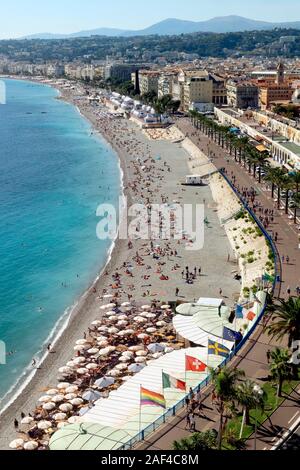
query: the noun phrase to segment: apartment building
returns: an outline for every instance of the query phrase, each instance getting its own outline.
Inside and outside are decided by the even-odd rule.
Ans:
[[[245,81],[241,81],[229,80],[226,85],[227,91],[227,101],[229,106],[234,108],[241,109],[254,108],[258,108],[259,98],[259,92],[257,86],[251,82]]]
[[[141,96],[142,96],[152,91],[158,94],[158,82],[161,74],[159,71],[147,70],[140,70],[139,73],[139,84],[140,92]]]
[[[200,103],[212,103],[213,99],[213,83],[208,72],[199,70],[192,71],[183,71],[179,73],[178,78],[178,83],[181,88],[180,92],[181,102],[181,107],[184,112],[188,112],[193,104]]]

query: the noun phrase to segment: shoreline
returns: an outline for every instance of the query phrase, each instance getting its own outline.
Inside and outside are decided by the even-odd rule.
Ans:
[[[34,375],[30,380],[28,384],[24,383],[24,388],[21,393],[0,415],[0,448],[7,448],[7,444],[13,432],[13,419],[23,411],[31,412],[36,403],[36,396],[40,395],[45,387],[49,386],[57,375],[58,367],[63,365],[70,359],[75,341],[83,332],[87,330],[93,320],[100,316],[97,307],[99,297],[95,295],[94,289],[99,293],[106,284],[105,271],[112,273],[118,270],[122,260],[127,259],[128,251],[127,242],[117,237],[111,248],[107,262],[93,283],[71,308],[70,316],[64,328],[58,333],[56,342],[52,344],[56,350],[46,355],[42,364],[42,368],[35,371]],[[74,96],[70,96],[62,90],[53,85],[61,94],[61,99],[76,107],[82,116],[89,121],[92,127],[112,148],[118,156],[121,173],[121,181],[123,185],[123,196],[127,196],[129,204],[135,199],[128,187],[135,170],[134,166],[129,168],[128,163],[129,153],[135,153],[135,147],[129,146],[130,152],[118,144],[118,138],[113,139],[105,127],[99,128],[97,117],[93,115],[92,111],[79,106]],[[121,125],[125,123],[125,130],[129,132],[127,141],[130,141],[130,132],[141,139],[142,130],[138,129],[134,124],[126,121],[121,121]],[[149,141],[149,146],[153,146],[153,155],[155,150],[155,145]],[[215,288],[212,284],[208,286],[213,293]],[[188,169],[188,161],[185,161],[186,169]],[[166,293],[166,295],[171,298],[172,294]],[[224,231],[224,238],[228,239]],[[174,188],[171,184],[171,192]],[[187,158],[189,153],[185,152]],[[175,193],[170,192],[169,196]],[[36,83],[40,82],[28,80]],[[166,143],[171,146],[171,142]],[[45,85],[52,86],[46,83]]]

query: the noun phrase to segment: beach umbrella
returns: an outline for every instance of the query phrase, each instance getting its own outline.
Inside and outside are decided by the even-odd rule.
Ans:
[[[110,316],[108,319],[109,322],[112,323],[116,323],[118,321],[118,317],[116,316]]]
[[[109,344],[107,340],[104,341],[103,339],[102,341],[98,341],[100,342],[98,343],[99,347],[103,349],[104,348],[108,346]]]
[[[125,370],[127,370],[127,365],[125,364],[119,364],[117,365],[116,365],[115,369],[116,369],[120,371]]]
[[[52,427],[52,423],[50,421],[42,420],[44,421],[40,421],[37,426],[39,428],[37,429],[43,430],[47,430],[51,428]]]
[[[108,317],[112,316],[116,316],[116,315],[115,311],[109,311],[105,313],[105,316]]]
[[[174,348],[170,347],[166,347],[165,352],[166,353],[170,353],[174,351]]]
[[[89,364],[86,366],[86,369],[90,370],[94,370],[98,369],[99,366],[97,364],[93,363]]]
[[[160,321],[156,323],[156,326],[161,327],[165,326],[168,324],[164,321]]]
[[[100,389],[104,389],[114,384],[115,383],[115,379],[111,377],[104,377],[102,378],[97,380],[94,385],[98,388]]]
[[[89,372],[87,368],[80,368],[77,370],[77,374],[82,375],[84,375],[88,373]]]
[[[138,373],[142,370],[144,369],[145,365],[141,364],[133,364],[128,367],[128,371],[132,373]]]
[[[103,326],[99,328],[98,327],[98,331],[103,333],[107,333],[109,328],[107,326]]]
[[[28,451],[32,451],[36,450],[39,446],[37,442],[35,441],[29,441],[24,444],[24,450]]]
[[[137,357],[135,360],[135,361],[137,364],[146,362],[146,357]]]
[[[82,364],[86,362],[86,359],[83,357],[78,357],[74,359],[73,362],[77,365],[78,365]],[[70,385],[69,383],[68,386]]]
[[[123,320],[128,321],[128,319],[127,315],[119,315],[118,319],[121,321]]]
[[[47,403],[42,406],[43,410],[47,411],[51,411],[55,409],[56,407],[55,403],[51,402]]]
[[[124,357],[133,358],[134,356],[134,352],[132,351],[126,351],[122,353],[122,357]]]
[[[151,333],[151,334],[156,332],[156,328],[152,327],[148,328],[146,331],[147,333]]]
[[[122,321],[118,321],[117,326],[122,327],[126,327],[128,325],[128,321],[124,320],[120,320]]]
[[[79,422],[80,418],[79,416],[73,416],[69,418],[68,421],[69,424],[74,424]]]
[[[161,353],[156,352],[158,353],[154,353],[152,357],[155,359],[157,359],[163,356],[165,354]]]
[[[57,428],[60,429],[61,429],[68,425],[68,423],[64,422],[60,422],[57,424]]]
[[[147,354],[147,351],[141,350],[139,351],[137,351],[136,354],[137,357],[143,357],[147,356],[148,352]]]
[[[142,345],[135,345],[137,346],[133,346],[129,347],[129,351],[132,352],[136,352],[142,350],[144,350],[144,346]]]
[[[164,351],[165,349],[166,348],[162,345],[158,343],[152,343],[154,344],[150,344],[147,348],[152,354],[155,353],[159,353]]]
[[[90,409],[89,407],[83,407],[85,408],[81,408],[79,411],[79,415],[82,416],[86,414]]]
[[[77,340],[75,344],[78,345],[84,345],[88,344],[88,341],[85,339],[79,339],[81,340]]]
[[[131,335],[135,333],[136,332],[132,329],[128,329],[123,332],[127,335]]]
[[[93,326],[101,326],[102,325],[102,321],[97,320],[95,321],[94,321],[90,324]]]
[[[101,394],[99,392],[95,391],[92,391],[90,390],[86,392],[82,395],[83,400],[87,401],[92,402],[99,400],[101,398]]]
[[[52,396],[52,401],[55,403],[59,403],[63,402],[65,398],[64,395],[60,394],[57,395],[53,397]]]
[[[140,308],[143,310],[150,310],[151,308],[151,306],[149,305],[144,305]]]
[[[115,377],[119,377],[120,375],[120,371],[119,371],[115,369],[114,369],[107,373],[108,376]]]
[[[54,415],[53,418],[56,421],[64,421],[67,417],[66,413],[58,413]]]
[[[138,335],[138,339],[144,340],[145,339],[149,338],[149,335],[144,333],[142,333]]]
[[[109,347],[107,347],[105,348],[100,350],[99,352],[99,356],[105,356],[109,355],[111,351],[110,351]]]
[[[152,319],[156,318],[157,314],[153,313],[148,313],[144,316],[148,319]]]
[[[125,302],[120,305],[123,307],[130,307],[131,305],[131,303],[129,302]]]
[[[84,345],[77,345],[73,348],[75,352],[83,352],[85,350],[89,349],[90,345],[86,345],[88,344]]]
[[[63,413],[67,413],[73,410],[73,406],[71,404],[67,403],[66,403],[64,404],[63,404],[59,406],[59,410],[63,412]]]
[[[126,363],[130,362],[131,361],[131,357],[127,356],[121,356],[119,360],[119,362]]]
[[[78,395],[74,393],[70,393],[65,395],[65,399],[69,401],[74,399],[78,397]]]
[[[61,367],[58,371],[60,372],[58,373],[66,374],[70,374],[74,371],[70,368],[65,366],[66,367]]]
[[[111,294],[105,294],[103,297],[103,299],[108,299],[113,298],[113,295]]]
[[[170,305],[164,305],[159,308],[162,310],[169,310],[171,308]]]
[[[70,402],[73,406],[77,407],[83,404],[85,402],[80,398],[75,398],[70,401]]]
[[[28,416],[24,418],[23,418],[21,422],[22,425],[28,425],[34,422],[34,418],[33,418],[29,416]]]
[[[14,449],[19,449],[23,448],[24,444],[25,443],[23,439],[16,439],[12,441],[9,445],[10,448],[16,450]]]
[[[92,348],[87,351],[89,355],[94,355],[98,353],[99,351],[99,349],[97,348]]]
[[[79,386],[73,385],[70,386],[65,389],[65,392],[68,394],[72,393],[70,394],[78,392],[79,388],[77,387]]]
[[[50,396],[52,396],[58,394],[58,389],[51,389],[47,391],[46,394]]]
[[[119,329],[118,329],[114,327],[113,327],[108,330],[109,334],[115,334],[119,333]]]
[[[192,316],[196,314],[201,310],[201,306],[196,304],[187,303],[179,305],[176,309],[176,313],[186,316]]]
[[[43,396],[37,400],[41,403],[45,403],[53,401],[52,400],[51,396]]]
[[[66,365],[66,367],[72,368],[72,370],[75,366],[76,368],[76,363],[72,360],[73,361],[69,361]]]

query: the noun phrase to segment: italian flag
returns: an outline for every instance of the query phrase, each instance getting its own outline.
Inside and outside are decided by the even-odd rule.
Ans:
[[[163,389],[173,388],[181,390],[185,392],[186,390],[186,383],[171,376],[169,374],[163,373]]]

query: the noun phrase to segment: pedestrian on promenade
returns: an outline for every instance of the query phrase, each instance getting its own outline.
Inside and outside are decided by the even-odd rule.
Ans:
[[[195,416],[193,413],[192,416],[190,418],[190,430],[191,432],[195,432],[196,431],[196,427]]]
[[[291,294],[291,289],[289,286],[287,289],[287,294],[290,298]]]
[[[185,430],[188,430],[186,429],[190,430],[191,428],[191,419],[190,421],[191,416],[189,412],[186,417],[186,421]]]
[[[285,256],[283,254],[282,258],[282,262],[284,265],[285,260]]]
[[[15,419],[14,422],[14,428],[17,430],[19,427],[19,423],[17,419]]]
[[[179,288],[176,288],[176,294],[175,294],[177,298],[179,295]]]
[[[286,258],[286,263],[289,264],[290,259],[288,255]]]

